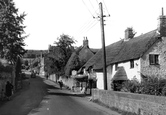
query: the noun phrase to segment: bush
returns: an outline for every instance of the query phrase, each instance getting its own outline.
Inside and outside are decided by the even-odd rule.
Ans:
[[[162,96],[166,96],[166,84],[162,89],[162,93],[161,94]]]
[[[161,78],[152,76],[153,77],[146,77],[146,79],[143,79],[141,83],[139,83],[137,79],[130,80],[126,81],[113,81],[111,84],[112,89],[115,91],[121,91],[134,93],[138,93],[151,95],[162,96],[166,96],[166,79]]]
[[[124,81],[113,81],[112,80],[111,87],[114,91],[120,91],[122,89],[122,85]]]
[[[123,89],[121,90],[126,92],[127,90],[127,92],[138,93],[140,88],[140,84],[137,80],[133,79],[135,80],[129,80],[123,83],[122,87]]]

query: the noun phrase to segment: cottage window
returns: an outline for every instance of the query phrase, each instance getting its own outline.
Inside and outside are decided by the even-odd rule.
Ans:
[[[134,60],[130,60],[130,68],[134,68]]]
[[[115,66],[115,70],[116,72],[118,68],[118,64],[116,62]]]
[[[155,54],[150,54],[149,57],[149,61],[150,65],[158,65],[159,63],[159,55]]]

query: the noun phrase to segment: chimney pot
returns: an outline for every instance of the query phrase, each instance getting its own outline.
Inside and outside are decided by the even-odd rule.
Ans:
[[[89,43],[87,42],[89,42],[87,38],[88,37],[84,37],[83,43],[83,47],[88,46],[89,46]]]
[[[130,26],[130,28],[128,27],[125,31],[125,39],[123,40],[127,41],[128,41],[128,40],[133,38],[135,34],[134,35],[133,30]]]
[[[159,25],[158,29],[161,37],[166,37],[166,16],[164,15],[164,11],[162,7],[162,14],[159,18]]]

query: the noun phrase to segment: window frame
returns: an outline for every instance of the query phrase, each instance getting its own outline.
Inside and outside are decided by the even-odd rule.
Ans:
[[[152,65],[159,65],[159,54],[149,54],[149,64]]]
[[[133,69],[134,67],[134,60],[130,60],[130,68]]]

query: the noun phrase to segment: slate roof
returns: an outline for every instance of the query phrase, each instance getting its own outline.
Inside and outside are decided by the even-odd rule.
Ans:
[[[153,31],[148,32],[137,37],[135,37],[127,41],[121,40],[110,45],[106,46],[106,63],[107,67],[108,65],[117,63],[131,60],[132,59],[137,59],[141,57],[158,39],[159,37],[159,33],[158,35],[157,30],[153,30]],[[93,66],[94,69],[99,70],[97,69],[102,69],[103,65],[102,56],[102,49],[101,49],[83,66],[87,69],[91,66]]]

